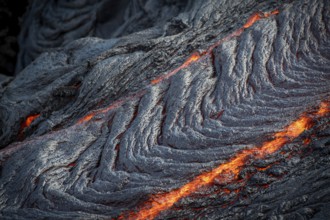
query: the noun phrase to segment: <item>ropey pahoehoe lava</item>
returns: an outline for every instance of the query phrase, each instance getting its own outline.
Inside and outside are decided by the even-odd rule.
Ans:
[[[189,0],[169,1],[135,0],[118,2],[110,0],[64,1],[31,1],[23,18],[18,44],[16,75],[11,77],[0,75],[0,217],[4,219],[330,219],[330,213],[330,39],[330,2],[325,0],[315,1],[220,1],[216,0],[198,1]]]

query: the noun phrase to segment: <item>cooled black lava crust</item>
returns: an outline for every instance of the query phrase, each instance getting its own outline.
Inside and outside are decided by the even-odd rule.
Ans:
[[[103,0],[63,1],[32,1],[24,18],[19,40],[20,50],[16,67],[17,75],[12,80],[2,75],[0,86],[0,158],[1,167],[0,188],[0,219],[108,219],[117,217],[123,212],[136,209],[152,194],[175,189],[190,181],[195,176],[225,162],[242,149],[259,145],[305,112],[316,110],[320,102],[330,98],[330,0],[308,1],[203,0],[161,1],[143,0],[121,1]],[[330,219],[330,116],[323,118],[301,136],[284,146],[285,153],[278,153],[246,165],[241,174],[243,182],[231,183],[225,186],[215,184],[179,201],[174,207],[161,213],[158,219]],[[240,35],[223,42],[212,51],[168,79],[152,86],[152,80],[178,67],[195,51],[201,52],[241,27],[250,15],[257,11],[271,11],[279,8],[279,14],[258,21]],[[27,116],[40,114],[29,127],[21,127]],[[92,119],[83,121],[84,116],[96,112]],[[225,188],[231,192],[225,195],[220,190]],[[112,106],[111,110],[99,111]]]

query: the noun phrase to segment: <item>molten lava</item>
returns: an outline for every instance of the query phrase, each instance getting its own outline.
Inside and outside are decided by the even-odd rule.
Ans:
[[[155,79],[151,81],[152,86],[153,85],[157,84],[165,79],[166,79],[170,77],[175,74],[182,69],[186,68],[187,67],[201,58],[201,55],[197,52],[196,52],[192,54],[183,64],[172,71]]]
[[[27,117],[27,119],[23,122],[21,124],[21,130],[23,130],[25,128],[30,126],[32,122],[40,116],[40,114],[34,114],[36,115],[31,115]]]
[[[125,102],[122,100],[120,100],[105,108],[97,110],[97,111],[90,113],[82,118],[78,121],[78,124],[82,124],[82,123],[90,121],[94,116],[98,114],[105,113],[113,109],[117,108],[123,104]]]
[[[287,143],[298,137],[306,130],[312,127],[317,118],[325,116],[329,113],[329,103],[325,102],[322,102],[318,111],[311,114],[304,114],[281,131],[276,133],[273,135],[274,139],[263,143],[262,146],[256,146],[239,152],[225,163],[218,166],[210,171],[201,174],[196,177],[190,182],[187,183],[180,188],[169,192],[152,195],[150,199],[141,206],[140,211],[125,213],[118,218],[121,219],[153,219],[161,212],[170,208],[181,199],[197,191],[202,187],[206,186],[214,182],[215,178],[219,182],[225,183],[230,181],[237,180],[239,174],[248,158],[261,159],[268,155],[272,154],[282,148]],[[207,51],[201,54],[197,52],[193,53],[184,63],[172,71],[157,78],[151,81],[151,85],[155,85],[170,77],[195,62],[199,60],[205,55],[212,52],[213,49],[229,38],[240,35],[244,29],[251,27],[258,20],[278,14],[279,10],[275,10],[268,13],[258,12],[252,15],[244,25],[243,28],[241,28],[225,38],[211,46]],[[78,121],[79,124],[90,120],[97,114],[104,113],[120,106],[125,102],[123,100],[114,103],[114,104],[106,108],[92,112]]]
[[[185,68],[202,58],[204,55],[212,53],[213,49],[220,45],[221,44],[225,41],[229,40],[230,38],[239,36],[244,30],[245,29],[250,27],[257,21],[261,19],[270,17],[271,15],[275,15],[279,13],[279,10],[273,10],[275,11],[267,12],[258,12],[252,15],[244,25],[243,28],[241,28],[235,31],[226,37],[217,42],[208,48],[205,52],[201,53],[195,52],[181,65],[172,71],[168,73],[158,77],[155,79],[151,80],[151,85],[155,85],[168,78],[180,71],[180,70]]]
[[[82,118],[78,120],[77,124],[81,124],[85,122],[87,122],[94,118],[96,115],[106,113],[123,105],[126,101],[135,99],[136,98],[143,96],[145,94],[145,90],[143,90],[135,94],[133,94],[133,95],[121,100],[116,101],[112,104],[111,105],[101,109],[99,109],[95,111],[88,114]]]
[[[293,139],[300,135],[303,131],[310,128],[311,123],[312,119],[310,117],[306,116],[302,116],[302,117],[295,121],[290,124],[284,131],[276,133],[275,136],[277,138],[285,137],[291,139]],[[316,114],[317,116],[317,113]]]
[[[170,192],[153,195],[151,197],[138,212],[132,212],[120,216],[119,219],[153,219],[161,212],[170,208],[181,199],[190,195],[202,187],[213,183],[216,178],[218,183],[219,181],[225,183],[229,181],[237,180],[239,174],[248,158],[253,157],[256,159],[261,159],[277,151],[290,141],[296,138],[313,125],[315,120],[323,116],[327,115],[330,111],[329,105],[322,101],[318,111],[310,114],[304,114],[281,131],[274,134],[274,139],[266,142],[259,147],[257,146],[239,152],[226,163],[222,164],[208,172],[201,174],[180,188]]]
[[[246,23],[242,26],[245,28],[248,28],[252,26],[255,22],[261,19],[270,17],[271,15],[275,15],[279,13],[279,10],[274,10],[270,12],[257,12],[250,16]]]
[[[248,28],[252,26],[255,22],[261,19],[263,15],[264,14],[260,12],[256,12],[258,13],[255,13],[251,16],[250,17],[247,21],[243,26],[244,28]]]
[[[18,135],[18,140],[23,140],[24,138],[24,129],[30,126],[33,121],[37,119],[40,115],[41,114],[33,114],[35,115],[31,115],[26,118],[26,120],[21,123],[20,128]]]
[[[325,101],[320,104],[320,108],[318,112],[317,113],[318,116],[323,116],[327,114],[328,113],[329,113],[330,106],[330,102]]]
[[[97,113],[91,113],[87,115],[82,118],[78,121],[78,124],[82,124],[82,123],[90,121],[96,114]]]
[[[215,48],[224,42],[232,38],[232,37],[236,37],[240,35],[244,30],[244,29],[249,27],[255,22],[263,18],[267,18],[271,16],[271,15],[275,15],[279,13],[278,9],[273,11],[271,12],[258,12],[251,16],[243,27],[235,31],[229,35],[214,44],[208,48],[205,52],[201,53],[195,52],[181,65],[175,69],[170,72],[151,80],[151,85],[155,85],[163,81],[164,80],[169,78],[174,75],[181,70],[189,66],[199,60],[204,56],[208,54],[212,53],[213,49]],[[78,120],[77,124],[82,124],[82,123],[90,121],[96,115],[101,113],[105,113],[115,108],[117,108],[122,105],[124,102],[122,99],[122,101],[118,101],[114,103],[110,106],[103,109],[98,110],[91,113]],[[129,97],[129,100],[130,99],[136,96],[131,96],[133,97]]]

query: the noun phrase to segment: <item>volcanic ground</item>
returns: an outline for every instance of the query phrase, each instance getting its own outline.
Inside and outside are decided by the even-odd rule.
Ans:
[[[16,70],[10,74],[0,74],[0,219],[6,219],[330,219],[330,2],[326,0],[267,1],[209,0],[137,0],[125,1],[103,0],[30,1],[22,20],[18,43]]]

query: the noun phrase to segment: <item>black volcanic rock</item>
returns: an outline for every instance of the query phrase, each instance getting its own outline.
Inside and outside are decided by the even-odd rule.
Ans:
[[[21,18],[26,9],[28,1],[22,1],[17,5],[15,1],[7,0],[0,0],[0,60],[0,74],[10,75],[14,75],[14,73],[16,62],[16,58],[18,51],[18,42],[17,38],[20,30],[20,24]],[[2,81],[1,77],[0,81]]]
[[[330,97],[330,42],[329,1],[221,1],[215,0],[183,1],[117,1],[107,0],[63,1],[31,1],[20,35],[20,50],[17,63],[17,75],[12,79],[0,77],[0,156],[1,168],[0,191],[0,217],[6,219],[108,219],[117,217],[123,212],[136,209],[152,194],[173,190],[192,180],[195,176],[225,162],[239,151],[259,145],[305,112],[316,111],[319,104]],[[330,115],[317,121],[313,127],[285,145],[283,154],[276,153],[261,161],[248,162],[240,174],[241,181],[224,185],[218,182],[177,202],[174,207],[161,213],[158,219],[312,219],[329,219],[330,178],[329,174]],[[242,26],[252,13],[259,11],[270,11],[279,9],[279,14],[262,19],[243,31]],[[181,65],[193,53],[199,53],[201,57],[167,79],[157,80]],[[28,116],[36,116],[30,126],[23,126]],[[210,52],[209,47],[220,41]],[[226,37],[235,32],[237,36]]]

